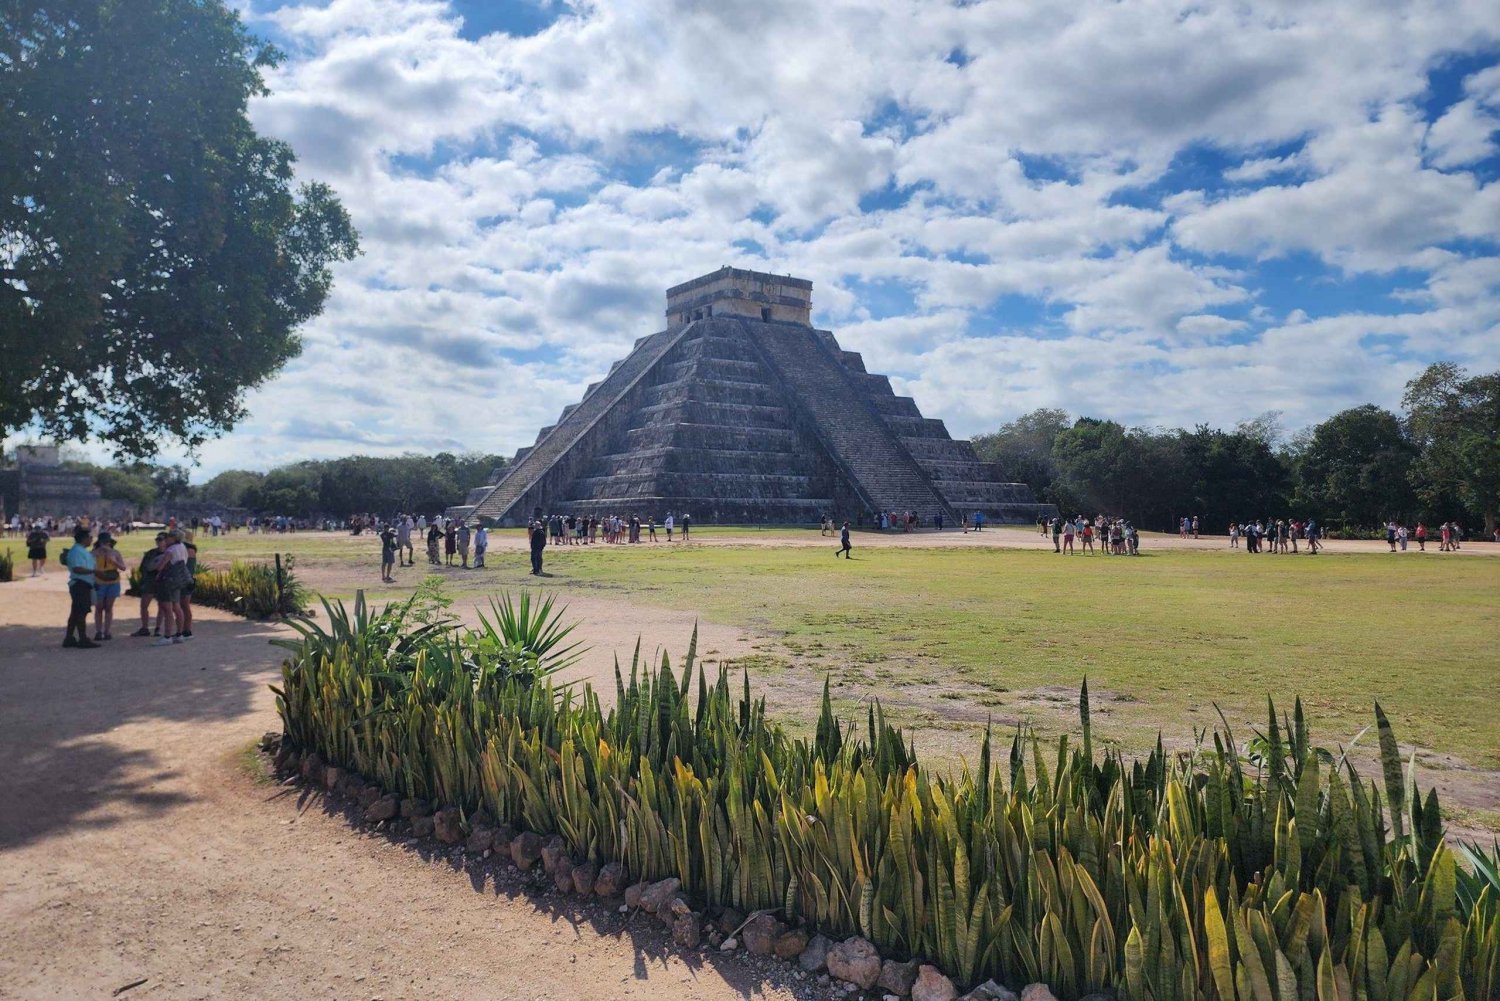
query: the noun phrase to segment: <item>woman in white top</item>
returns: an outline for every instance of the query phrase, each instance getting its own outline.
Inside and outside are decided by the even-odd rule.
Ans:
[[[168,532],[168,545],[163,553],[159,567],[157,586],[158,605],[161,616],[161,635],[153,645],[160,646],[184,643],[181,633],[184,621],[179,605],[183,591],[190,579],[188,564],[189,554],[178,530]]]

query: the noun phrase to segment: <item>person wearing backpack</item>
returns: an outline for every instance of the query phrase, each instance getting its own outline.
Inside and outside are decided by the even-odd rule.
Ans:
[[[95,559],[89,548],[93,536],[89,528],[81,526],[73,530],[74,545],[62,553],[60,561],[69,570],[68,587],[71,602],[65,637],[62,646],[66,648],[95,648],[100,645],[88,639],[88,624],[93,605],[96,566]]]
[[[162,553],[157,584],[157,596],[161,619],[161,634],[152,645],[161,646],[185,643],[181,633],[183,621],[180,606],[183,593],[191,578],[189,563],[190,554],[183,543],[180,531],[172,530],[166,533],[166,547]]]
[[[153,547],[145,551],[139,564],[140,576],[139,590],[140,606],[140,628],[130,636],[135,637],[148,637],[159,634],[161,613],[159,600],[157,617],[154,631],[150,615],[150,606],[152,599],[156,597],[158,579],[167,536],[163,533],[158,533]]]

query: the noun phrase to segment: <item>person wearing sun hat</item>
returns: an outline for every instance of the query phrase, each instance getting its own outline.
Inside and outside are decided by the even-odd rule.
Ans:
[[[93,550],[96,568],[94,595],[94,642],[111,640],[114,605],[121,592],[121,572],[128,569],[126,562],[115,546],[115,540],[108,530],[100,532]]]

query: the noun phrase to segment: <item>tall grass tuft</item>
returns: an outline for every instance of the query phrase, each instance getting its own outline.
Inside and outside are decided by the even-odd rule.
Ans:
[[[228,569],[200,569],[195,576],[194,601],[199,604],[221,608],[252,619],[303,615],[309,607],[309,594],[294,574],[292,559],[288,557],[283,564],[281,584],[278,588],[276,567],[269,563],[232,562]],[[137,592],[139,585],[138,570],[131,578]]]
[[[0,582],[11,582],[14,578],[14,558],[13,551],[8,548],[0,556]]]
[[[831,935],[863,934],[889,954],[925,957],[965,985],[993,977],[1013,986],[1042,981],[1066,1001],[1107,990],[1123,1001],[1500,1001],[1500,889],[1462,870],[1445,842],[1436,793],[1421,794],[1385,736],[1390,723],[1376,706],[1386,766],[1379,782],[1364,778],[1349,759],[1314,745],[1300,702],[1241,748],[1226,724],[1192,752],[1168,754],[1161,745],[1138,761],[1092,748],[1086,699],[1081,700],[1082,747],[1063,737],[1052,750],[1021,729],[1005,745],[987,732],[975,767],[955,776],[927,771],[902,733],[872,703],[857,723],[836,717],[826,685],[813,739],[791,738],[750,693],[749,680],[697,667],[694,643],[679,674],[667,659],[616,668],[614,705],[606,709],[592,690],[554,687],[549,669],[568,653],[561,639],[539,652],[538,637],[558,636],[557,613],[548,603],[523,630],[515,616],[499,615],[479,630],[409,622],[410,602],[373,611],[360,599],[353,611],[331,604],[326,628],[305,623],[285,662],[277,702],[289,741],[398,792],[478,811],[541,833],[559,833],[577,857],[625,863],[635,879],[676,876],[700,903],[773,910]]]

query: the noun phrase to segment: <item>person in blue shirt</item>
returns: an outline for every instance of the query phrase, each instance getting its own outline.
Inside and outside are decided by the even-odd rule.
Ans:
[[[95,648],[100,645],[88,639],[88,622],[92,609],[95,583],[96,561],[89,547],[93,535],[89,528],[81,526],[74,530],[74,545],[63,554],[63,561],[69,571],[68,587],[71,603],[70,612],[63,647],[72,648]]]

